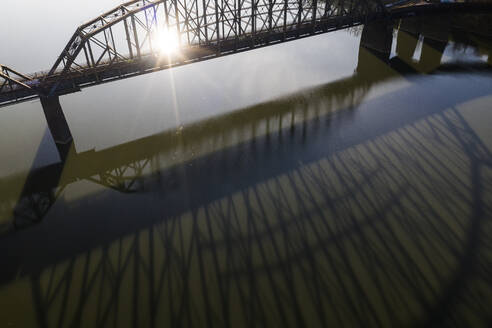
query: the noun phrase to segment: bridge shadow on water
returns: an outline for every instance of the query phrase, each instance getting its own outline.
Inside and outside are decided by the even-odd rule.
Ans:
[[[459,105],[491,93],[490,73],[471,74],[480,65],[441,65],[434,57],[443,51],[442,40],[424,39],[424,47],[433,61],[414,62],[402,49],[398,57],[389,58],[393,40],[418,40],[424,34],[418,25],[399,30],[394,39],[392,26],[367,26],[362,33],[358,67],[352,77],[268,103],[218,117],[175,131],[145,138],[98,152],[77,153],[72,145],[61,157],[63,162],[31,171],[21,198],[13,200],[15,221],[0,236],[1,255],[0,292],[15,282],[18,293],[31,298],[38,327],[282,326],[287,327],[370,326],[482,326],[491,325],[492,289],[492,153],[465,117]],[[405,86],[383,94],[369,95],[372,87],[405,78]],[[445,70],[473,75],[472,79],[449,78],[436,72]],[[68,196],[89,184],[104,186],[78,197]],[[419,71],[436,73],[426,77],[418,76]],[[436,82],[447,92],[435,91]]]

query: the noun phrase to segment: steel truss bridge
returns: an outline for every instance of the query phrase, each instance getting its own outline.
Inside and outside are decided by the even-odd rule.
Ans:
[[[436,29],[414,29],[412,25],[398,24],[398,35],[393,39],[393,29],[374,25],[363,26],[357,68],[353,76],[281,100],[225,115],[203,125],[191,126],[179,135],[172,131],[103,150],[69,154],[71,159],[35,170],[28,176],[22,195],[0,205],[0,209],[15,206],[14,230],[0,230],[0,250],[0,263],[10,263],[0,271],[0,287],[23,278],[32,297],[39,327],[79,327],[84,320],[94,322],[94,327],[107,327],[125,312],[130,323],[149,317],[149,326],[187,326],[228,327],[239,317],[243,326],[267,326],[280,322],[286,327],[360,325],[380,327],[385,321],[396,327],[409,320],[419,326],[465,326],[490,324],[490,300],[483,297],[492,291],[490,270],[492,261],[491,220],[492,153],[457,109],[432,105],[431,113],[416,110],[410,100],[414,93],[401,90],[372,100],[376,118],[369,128],[339,129],[353,119],[353,111],[373,86],[401,76],[413,76],[401,62],[407,62],[406,51],[390,58],[393,41],[398,50],[407,36],[413,38],[410,55],[422,38],[425,46],[416,69],[423,73],[469,70],[465,65],[439,64],[448,38],[444,24],[435,24]],[[134,192],[139,197],[150,197],[151,201],[139,203],[150,215],[144,217],[124,207],[104,220],[88,215],[78,218],[75,213],[89,201],[100,210],[113,206],[108,195],[121,195]],[[61,196],[67,186],[85,180],[113,189],[119,193],[102,192],[67,202]],[[210,150],[190,160],[170,166],[164,166],[176,154],[193,148]],[[451,95],[457,104],[491,93],[487,85],[474,88],[473,95],[466,92]],[[413,84],[425,98],[451,96],[433,92],[429,85]],[[321,141],[325,150],[302,164],[299,160]],[[400,101],[399,111],[384,111],[386,96]],[[9,194],[10,181],[0,185],[0,194]],[[251,154],[248,164],[237,166],[245,152]],[[121,302],[123,296],[133,294],[133,302]],[[380,66],[380,75],[371,74],[375,64]],[[211,190],[210,186],[224,181],[223,187]],[[66,224],[67,217],[82,224]],[[431,36],[442,38],[440,47]],[[56,211],[73,214],[56,217]],[[386,121],[377,119],[384,112]],[[99,231],[89,227],[108,227]]]
[[[178,134],[173,130],[160,135],[145,138],[99,152],[89,151],[78,154],[72,143],[57,145],[61,162],[30,172],[28,179],[24,181],[24,176],[9,177],[0,188],[0,194],[7,195],[12,194],[7,186],[23,183],[24,189],[20,197],[16,194],[0,201],[0,217],[10,208],[15,208],[12,224],[0,225],[0,236],[7,225],[7,230],[24,228],[41,221],[66,186],[81,180],[86,180],[123,193],[143,192],[145,188],[142,182],[150,166],[156,162],[166,162],[178,152],[181,142],[195,149],[206,149],[212,144],[214,149],[224,147],[220,140],[239,140],[250,134],[245,140],[255,139],[264,126],[266,134],[277,125],[280,130],[284,125],[293,129],[295,125],[295,117],[319,117],[335,111],[339,108],[355,108],[361,104],[373,86],[403,76],[409,78],[418,74],[438,74],[450,72],[467,74],[474,71],[491,72],[492,68],[486,63],[441,63],[444,50],[454,36],[465,31],[471,32],[475,26],[450,26],[451,22],[449,16],[431,24],[422,24],[418,18],[395,22],[394,27],[384,22],[364,25],[361,35],[357,67],[353,76],[332,82],[309,91],[310,102],[317,98],[320,103],[312,108],[305,108],[304,98],[306,90],[290,97],[286,102],[276,101],[258,105],[239,113],[224,115],[217,125],[217,118],[187,128],[189,136]],[[64,169],[68,155],[71,162],[82,163],[69,175]],[[412,58],[418,42],[422,39],[422,53],[419,62],[414,62]],[[390,53],[393,46],[399,55],[390,58]],[[373,74],[376,66],[379,74]],[[487,55],[492,57],[492,48]],[[177,142],[177,135],[183,141]]]
[[[463,3],[443,4],[388,0],[134,0],[125,3],[78,27],[51,69],[46,72],[25,75],[5,66],[0,66],[0,106],[7,105],[39,97],[56,96],[77,91],[82,88],[120,79],[244,51],[356,25],[382,18],[393,18],[423,12],[448,10],[481,9],[492,7],[491,3],[470,1]],[[174,53],[164,54],[159,45],[163,34],[176,40],[178,50]]]

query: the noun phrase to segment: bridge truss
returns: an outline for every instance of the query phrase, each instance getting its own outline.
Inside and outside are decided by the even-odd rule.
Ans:
[[[0,65],[0,104],[7,104],[12,103],[29,96],[29,95],[36,94],[36,92],[33,87],[33,79],[6,66]],[[11,96],[3,100],[1,95],[8,94]]]
[[[64,72],[118,62],[139,59],[150,54],[159,54],[159,35],[165,32],[176,38],[180,48],[199,46],[209,46],[216,52],[225,52],[263,45],[272,41],[279,41],[277,35],[272,40],[272,34],[282,34],[282,40],[289,39],[310,32],[317,32],[317,23],[322,23],[334,18],[347,16],[360,20],[383,10],[384,6],[379,0],[356,1],[352,0],[334,0],[330,2],[321,0],[163,0],[133,0],[118,7],[79,27],[48,74],[53,75],[60,71]],[[310,30],[302,31],[305,26],[310,25]]]
[[[60,95],[73,92],[85,87],[155,71],[261,47],[360,24],[384,17],[395,17],[435,10],[491,9],[484,0],[447,4],[416,4],[410,0],[302,0],[131,0],[78,27],[52,67],[48,72],[27,76],[2,68],[0,79],[0,106],[42,96]],[[176,48],[174,52],[165,51],[171,45]]]
[[[84,87],[122,78],[256,48],[276,43],[361,23],[382,14],[385,10],[382,0],[366,0],[362,1],[350,0],[133,0],[123,4],[78,27],[49,72],[41,77],[27,93],[38,93],[46,95],[62,94]],[[170,54],[162,49],[170,42],[176,43],[176,51]],[[0,104],[4,101],[2,97],[19,99],[19,96],[0,94]],[[8,92],[14,93],[19,91],[19,87]],[[25,75],[20,82],[29,79]]]

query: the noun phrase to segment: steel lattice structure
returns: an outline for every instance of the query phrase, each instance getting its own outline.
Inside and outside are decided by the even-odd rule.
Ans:
[[[32,296],[39,326],[77,326],[83,318],[102,328],[128,312],[135,323],[146,317],[156,326],[169,325],[225,327],[233,325],[233,318],[240,318],[240,326],[269,325],[280,322],[285,326],[381,326],[383,321],[397,327],[408,321],[430,326],[440,319],[447,325],[469,326],[471,322],[489,324],[490,299],[483,301],[483,294],[491,291],[490,269],[492,261],[490,207],[492,154],[459,111],[445,108],[424,116],[412,107],[401,109],[409,115],[404,125],[382,123],[383,129],[367,129],[359,139],[334,136],[345,141],[339,150],[325,147],[326,152],[306,163],[299,163],[295,154],[318,140],[326,140],[346,120],[352,121],[351,110],[378,80],[363,84],[356,77],[374,62],[360,56],[357,70],[352,78],[335,82],[310,93],[308,103],[300,97],[277,105],[274,112],[258,108],[222,117],[229,123],[225,129],[219,129],[223,122],[204,130],[198,127],[201,137],[186,131],[178,138],[188,138],[196,144],[169,142],[169,149],[156,136],[107,150],[108,156],[91,152],[76,155],[70,162],[79,163],[76,175],[70,176],[62,164],[54,164],[56,174],[43,170],[38,176],[56,180],[48,189],[44,183],[30,183],[34,188],[16,205],[17,229],[24,229],[1,239],[1,246],[12,251],[3,256],[23,259],[1,271],[0,286],[22,277]],[[85,227],[108,224],[112,227],[96,238],[93,229],[79,229],[78,225],[61,224],[52,213],[44,235],[27,228],[42,219],[53,206],[66,206],[62,199],[55,203],[65,184],[85,179],[121,192],[156,193],[160,201],[151,201],[155,217],[124,220],[118,215],[104,221],[85,216]],[[177,149],[203,148],[210,144],[214,152],[178,166],[161,167]],[[219,181],[236,177],[234,193],[221,188],[214,195],[208,187]],[[266,175],[253,173],[244,185],[239,183],[251,167],[276,167]],[[191,208],[187,198],[194,188],[209,191],[193,201]],[[253,154],[248,165],[236,166],[247,148]],[[108,198],[94,193],[92,204],[108,204]],[[31,249],[10,246],[24,242],[29,237],[33,238]],[[289,143],[288,161],[278,149],[285,141]],[[45,241],[58,238],[54,249]],[[191,181],[193,188],[176,188]],[[128,295],[133,295],[133,302],[121,302]],[[228,140],[242,140],[232,148]],[[360,54],[365,46],[372,42],[361,42]],[[164,197],[178,192],[178,198]],[[276,156],[267,156],[274,149]]]
[[[14,90],[18,88],[24,88],[31,89],[31,87],[24,82],[32,79],[8,67],[0,65],[0,77],[2,78],[2,82],[0,86],[0,92],[3,92],[5,90]]]
[[[386,11],[382,0],[333,0],[329,1],[321,0],[134,0],[125,3],[78,27],[49,72],[43,74],[29,86],[24,83],[29,79],[26,75],[18,80],[17,86],[8,90],[0,90],[0,104],[4,105],[12,102],[16,102],[28,96],[62,94],[84,87],[144,73],[260,47],[276,43],[361,23],[371,18],[379,17]],[[179,44],[179,52],[171,56],[163,55],[156,44],[159,37],[163,32],[171,34]]]
[[[2,66],[0,77],[0,106],[42,96],[60,95],[76,91],[81,88],[115,80],[257,48],[364,23],[380,18],[392,18],[420,12],[475,9],[490,9],[490,5],[484,0],[447,4],[417,4],[410,0],[401,1],[393,0],[131,0],[78,27],[51,69],[47,72],[30,75],[24,75]],[[159,46],[163,33],[176,40],[178,51],[172,54],[164,54]]]
[[[69,79],[78,87],[122,77],[144,71],[159,69],[259,47],[272,43],[289,40],[343,26],[359,23],[384,11],[384,7],[380,0],[357,1],[351,0],[336,0],[331,2],[312,0],[236,0],[230,1],[218,0],[135,0],[126,3],[79,27],[48,74],[45,80],[54,83],[50,93],[54,93],[63,81]],[[163,32],[172,35],[179,44],[179,55],[163,56],[158,46],[160,36]]]
[[[0,65],[0,104],[4,102],[8,103],[12,102],[16,102],[20,99],[32,98],[32,96],[36,97],[37,93],[33,86],[37,82],[29,77],[10,68],[6,66]],[[4,94],[10,95],[5,101],[2,97],[3,93]]]

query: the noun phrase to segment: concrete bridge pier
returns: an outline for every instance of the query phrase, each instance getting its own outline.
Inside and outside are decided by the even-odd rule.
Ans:
[[[391,23],[386,21],[381,21],[374,23],[365,25],[363,29],[360,41],[360,45],[358,58],[358,62],[356,70],[359,76],[362,77],[365,83],[385,78],[394,73],[387,67],[390,59],[393,35],[393,27]]]
[[[410,19],[402,20],[399,27],[398,32],[397,41],[396,52],[399,58],[408,64],[412,63],[414,54],[419,40],[419,22],[415,19]]]
[[[384,62],[389,61],[391,51],[393,36],[393,25],[386,21],[380,21],[375,23],[370,24],[366,24],[363,29],[361,37],[360,45],[367,49],[377,57]]]
[[[447,40],[438,40],[427,37],[424,34],[424,38],[421,57],[419,63],[419,70],[423,73],[428,73],[434,70],[440,66],[442,59],[444,51],[447,45]]]
[[[420,71],[424,73],[427,73],[432,71],[439,67],[441,63],[444,51],[448,43],[449,37],[449,32],[451,28],[451,20],[447,15],[437,20],[429,21],[430,22],[425,21],[422,25],[421,34],[423,37],[423,44],[422,51],[419,63]]]
[[[61,160],[65,161],[73,142],[73,138],[61,106],[59,100],[59,96],[52,96],[50,97],[40,97],[41,102],[46,119],[48,127],[57,147]]]

